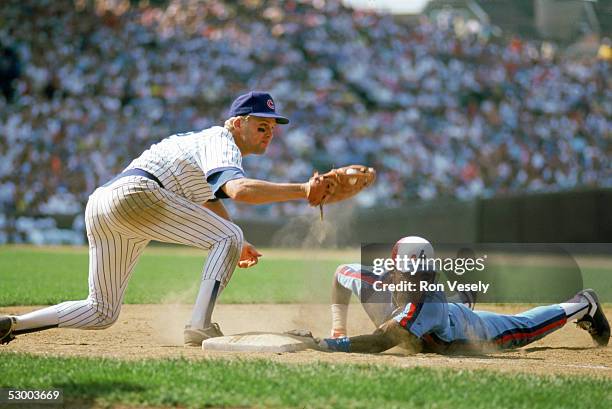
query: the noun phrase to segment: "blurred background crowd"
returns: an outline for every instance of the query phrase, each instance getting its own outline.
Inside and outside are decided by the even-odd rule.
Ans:
[[[268,90],[274,97],[279,111],[290,117],[291,125],[277,128],[276,137],[265,156],[244,158],[247,176],[275,181],[305,181],[314,171],[352,163],[364,163],[378,169],[378,183],[358,198],[360,206],[400,206],[406,202],[444,198],[467,199],[526,192],[612,186],[610,124],[612,117],[609,44],[604,40],[599,56],[571,57],[553,43],[495,34],[489,25],[448,12],[407,25],[390,15],[349,9],[337,0],[208,1],[170,0],[161,5],[110,0],[94,2],[66,0],[4,0],[0,13],[0,241],[75,242],[82,240],[82,213],[89,194],[124,168],[148,146],[172,134],[222,124],[233,97],[250,89]],[[56,230],[54,237],[36,235],[32,220],[21,216],[59,214],[76,216],[72,232]],[[269,206],[230,206],[242,217],[279,217],[303,212],[305,204],[292,203]],[[52,218],[36,222],[53,226]]]

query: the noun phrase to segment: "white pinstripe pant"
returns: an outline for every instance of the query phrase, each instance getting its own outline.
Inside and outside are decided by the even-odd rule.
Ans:
[[[215,279],[221,282],[221,289],[227,284],[239,259],[243,241],[242,231],[237,225],[222,218],[205,208],[158,186],[155,182],[140,176],[130,176],[119,179],[109,186],[98,188],[90,197],[85,211],[86,226],[89,245],[89,294],[86,300],[64,302],[55,306],[59,316],[59,327],[101,329],[109,327],[117,320],[129,279],[139,257],[150,240],[189,245],[210,251],[204,268],[202,279]]]

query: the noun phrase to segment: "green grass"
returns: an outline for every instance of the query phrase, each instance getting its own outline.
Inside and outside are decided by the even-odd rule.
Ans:
[[[64,248],[0,247],[0,306],[53,304],[67,300],[82,299],[87,296],[88,256],[86,248]],[[223,303],[265,303],[328,302],[330,277],[338,264],[360,261],[350,256],[323,256],[308,250],[295,251],[295,258],[275,256],[273,250],[271,256],[264,256],[258,265],[250,269],[236,269],[233,277],[219,300]],[[181,249],[150,247],[144,253],[136,267],[126,293],[125,302],[134,304],[145,303],[176,302],[190,303],[194,300],[205,258],[203,252]],[[558,269],[544,266],[516,267],[505,266],[498,269],[498,275],[508,282],[496,287],[511,293],[509,300],[517,300],[517,294],[524,294],[529,303],[551,303],[557,301],[546,277],[556,276]],[[596,288],[603,302],[612,302],[612,284],[610,270],[596,266],[582,269],[585,286]],[[551,299],[543,299],[540,288],[548,289]],[[535,294],[527,294],[530,288]]]
[[[370,365],[330,364],[315,363],[298,365],[259,360],[217,360],[189,361],[181,359],[167,360],[120,361],[107,359],[59,358],[6,353],[0,348],[0,387],[63,389],[67,402],[81,407],[121,405],[167,407],[303,407],[360,408],[414,407],[431,408],[581,408],[612,407],[612,380],[588,377],[550,376],[425,368],[401,368]],[[0,247],[0,306],[50,304],[70,299],[83,299],[87,294],[87,249],[63,249],[20,247]],[[358,261],[346,256],[323,256],[305,251],[290,257],[272,252],[254,268],[246,270],[237,269],[228,287],[222,294],[221,303],[328,301],[331,275],[337,264]],[[125,295],[127,303],[193,302],[205,257],[199,252],[152,247],[142,256]],[[595,266],[583,270],[585,285],[612,292],[612,281],[606,268]]]
[[[478,371],[461,371],[445,369],[388,367],[371,365],[295,364],[283,364],[262,360],[224,360],[190,361],[180,359],[130,362],[102,359],[68,358],[54,358],[12,354],[3,354],[0,364],[0,387],[37,388],[62,388],[67,403],[77,401],[100,405],[124,404],[136,406],[239,407],[385,408],[390,407],[409,407],[466,409],[485,408],[591,408],[612,406],[612,380],[584,377],[554,376],[539,376]]]
[[[22,247],[7,247],[0,250],[0,306],[23,305],[46,305],[68,300],[86,298],[88,290],[88,254],[85,248],[64,250]],[[347,261],[337,260],[319,260],[268,258],[264,257],[259,264],[249,269],[236,269],[230,283],[223,293],[220,302],[225,303],[284,303],[316,301],[328,302],[328,284],[337,265]],[[156,303],[167,301],[192,303],[195,297],[205,259],[204,252],[200,256],[194,251],[184,251],[151,247],[141,257],[131,278],[124,302],[133,304]]]

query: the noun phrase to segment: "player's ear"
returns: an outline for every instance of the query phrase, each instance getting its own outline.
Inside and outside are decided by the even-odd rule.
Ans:
[[[237,119],[237,126],[235,126],[239,129],[244,128],[246,125],[249,117],[247,116],[238,116]]]

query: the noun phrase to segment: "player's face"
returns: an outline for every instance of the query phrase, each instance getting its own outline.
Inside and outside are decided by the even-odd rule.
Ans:
[[[409,292],[405,291],[395,290],[393,293],[393,299],[394,303],[398,306],[403,306],[410,302],[410,296]],[[409,275],[404,274],[397,270],[394,270],[391,274],[391,282],[397,286],[407,281],[411,281]]]
[[[418,290],[420,280],[425,280],[433,282],[428,273],[419,273],[412,275],[409,273],[403,273],[395,269],[391,274],[391,279],[393,283],[397,285],[409,283],[413,283],[413,290],[402,291],[398,290],[394,291],[393,298],[394,303],[398,306],[404,306],[409,303],[419,303],[424,294]],[[402,289],[406,287],[398,287]]]
[[[268,118],[249,116],[244,125],[244,141],[249,145],[251,153],[258,154],[264,154],[273,137],[273,131],[276,125],[276,121],[272,118]]]

